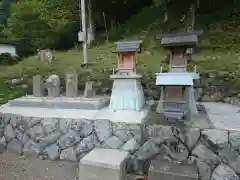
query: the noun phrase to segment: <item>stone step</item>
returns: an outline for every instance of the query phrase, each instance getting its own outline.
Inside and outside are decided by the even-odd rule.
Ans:
[[[183,115],[184,117],[185,112],[180,112],[182,111],[176,112],[168,111],[164,111],[164,115],[166,118],[175,119],[182,119]]]
[[[152,160],[150,166],[148,174],[148,180],[197,180],[198,178],[197,167],[194,165],[185,164],[181,163],[171,162],[167,160],[163,160],[155,159],[157,160]]]

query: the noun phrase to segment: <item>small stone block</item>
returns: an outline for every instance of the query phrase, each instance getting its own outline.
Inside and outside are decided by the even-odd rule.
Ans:
[[[79,167],[79,179],[90,180],[123,180],[126,174],[126,165],[129,157],[129,153],[124,151],[113,149],[105,149],[95,148],[89,153],[80,160]]]
[[[170,162],[166,160],[162,160],[156,159],[157,160],[152,160],[151,163],[149,170],[148,177],[149,180],[160,180],[158,179],[165,180],[197,180],[198,178],[197,168],[195,166],[181,163]]]

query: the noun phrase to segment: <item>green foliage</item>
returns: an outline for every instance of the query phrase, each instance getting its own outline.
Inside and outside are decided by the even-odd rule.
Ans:
[[[10,4],[8,0],[2,0],[0,3],[0,24],[2,25],[6,25],[8,17],[10,16]]]
[[[11,65],[16,64],[21,60],[17,57],[10,56],[12,55],[8,53],[3,53],[1,54],[0,55],[0,65]]]
[[[31,1],[29,2],[23,2],[13,5],[12,10],[12,14],[10,18],[8,20],[8,27],[5,31],[5,32],[8,36],[9,39],[16,40],[20,44],[26,48],[32,50],[30,51],[34,51],[38,48],[41,48],[47,46],[52,46],[54,43],[53,33],[51,28],[47,22],[47,21],[41,19],[41,15],[40,11],[41,5],[39,2],[35,1]]]

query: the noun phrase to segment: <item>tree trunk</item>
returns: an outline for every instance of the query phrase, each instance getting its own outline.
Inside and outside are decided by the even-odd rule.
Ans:
[[[191,27],[194,28],[195,24],[195,5],[193,4],[191,4]]]

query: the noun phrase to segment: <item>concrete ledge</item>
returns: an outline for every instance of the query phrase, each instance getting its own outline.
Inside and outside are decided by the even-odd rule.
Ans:
[[[58,97],[54,98],[50,97],[37,97],[29,96],[25,96],[17,99],[11,100],[7,103],[11,106],[17,107],[16,106],[22,107],[26,107],[45,108],[49,108],[68,109],[81,109],[94,110],[98,110],[108,106],[108,105],[110,101],[110,97],[94,97],[90,98],[80,97],[73,98],[65,97]]]

